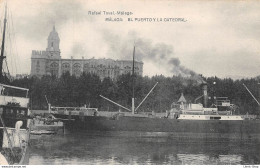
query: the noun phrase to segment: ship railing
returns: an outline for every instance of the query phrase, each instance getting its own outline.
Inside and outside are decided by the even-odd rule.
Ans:
[[[27,98],[28,97],[28,93],[29,89],[20,87],[13,86],[9,85],[3,84],[0,83],[0,95],[4,95],[5,93],[3,92],[7,89],[6,88],[16,89],[17,90],[26,91],[26,95],[24,96],[20,96],[23,97]],[[19,96],[15,96],[13,97],[17,97]]]
[[[247,115],[242,115],[242,119],[243,118],[246,120],[253,120],[257,119],[257,115],[253,115],[245,114]]]
[[[18,105],[22,107],[28,107],[29,100],[28,95],[28,93],[29,89],[20,87],[12,86],[0,83],[0,105]],[[24,92],[25,90],[25,94]]]
[[[97,108],[93,108],[79,107],[56,107],[52,106],[51,109],[51,111],[76,111],[89,110],[93,110],[98,111],[98,109]]]

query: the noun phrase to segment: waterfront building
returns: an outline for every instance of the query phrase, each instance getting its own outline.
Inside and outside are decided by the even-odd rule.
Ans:
[[[31,76],[41,77],[44,75],[53,75],[59,77],[64,73],[68,72],[72,75],[79,77],[83,72],[88,73],[96,74],[102,79],[109,77],[114,80],[120,75],[124,74],[131,73],[133,64],[132,60],[124,60],[102,59],[86,58],[82,57],[82,59],[73,59],[73,57],[70,59],[61,59],[61,52],[59,47],[60,39],[58,34],[54,26],[53,29],[49,34],[47,42],[48,42],[46,50],[42,51],[38,51],[34,50],[32,51],[31,60]],[[143,62],[135,61],[135,73],[142,76],[143,72]]]

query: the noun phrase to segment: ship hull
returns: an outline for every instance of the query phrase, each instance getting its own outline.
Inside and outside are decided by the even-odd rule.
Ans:
[[[128,131],[149,132],[153,132],[170,133],[173,137],[183,138],[187,137],[188,138],[192,137],[199,138],[217,138],[240,139],[260,139],[260,120],[195,120],[183,120],[163,118],[136,117],[132,116],[122,116],[117,118],[113,118],[101,116],[85,116],[83,117],[75,118],[72,120],[64,121],[65,129],[74,131],[78,130],[95,131]],[[60,115],[59,115],[55,117],[65,117]]]
[[[7,162],[8,160],[8,164],[14,164],[25,165],[29,163],[29,156],[28,147],[30,136],[30,126],[28,130],[20,130],[19,134],[19,138],[22,139],[22,143],[21,146],[23,147],[18,146],[17,143],[21,143],[20,140],[18,141],[17,136],[14,129],[12,128],[7,128],[8,134],[10,135],[10,139],[13,146],[14,155],[15,153],[17,156],[17,158],[13,159],[15,158],[9,157],[11,156],[11,152],[8,140],[7,139],[6,135],[3,130],[2,128],[0,131],[0,137],[3,139],[1,148],[0,149],[1,152],[5,153],[5,157],[8,157]],[[2,147],[3,145],[3,149]]]

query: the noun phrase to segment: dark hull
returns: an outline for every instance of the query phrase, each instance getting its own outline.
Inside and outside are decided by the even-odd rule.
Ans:
[[[66,130],[70,130],[74,131],[78,130],[95,131],[128,131],[151,132],[161,132],[161,134],[165,133],[169,133],[173,136],[185,138],[193,137],[202,138],[218,138],[251,139],[260,139],[260,120],[228,120],[181,120],[162,118],[137,117],[129,116],[124,116],[114,119],[108,117],[96,116],[85,116],[80,118],[75,117],[73,121],[65,121],[64,124]],[[55,115],[60,118],[65,117],[64,115]]]

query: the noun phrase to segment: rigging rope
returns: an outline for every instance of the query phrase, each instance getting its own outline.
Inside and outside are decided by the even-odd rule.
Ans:
[[[12,29],[13,29],[14,43],[15,51],[17,55],[17,59],[14,60],[18,60],[16,61],[20,62],[20,61],[19,57],[20,59],[19,54],[17,48],[16,34],[15,34],[13,21],[12,12],[10,12],[11,18]],[[17,65],[16,63],[18,62],[14,62],[15,64],[15,68],[17,74],[18,70],[17,72]],[[20,65],[19,63],[18,65],[19,67]],[[21,69],[20,67],[18,68]]]
[[[13,51],[12,53],[13,49],[11,34],[11,31],[10,24],[7,24],[7,34],[9,38],[7,39],[8,41],[7,45],[9,53],[7,58],[5,59],[10,58],[11,64],[11,69],[13,73],[14,66],[13,63],[14,65],[13,61],[14,63],[13,55]],[[7,11],[7,20],[10,21],[9,8]],[[7,69],[8,69],[8,73],[10,74],[10,70],[9,72],[7,61],[6,63]],[[9,46],[11,47],[8,47]]]
[[[17,74],[17,63],[20,62],[18,55],[17,44],[14,27],[13,18],[11,10],[7,9],[7,19],[9,23],[8,25],[7,23],[7,31],[6,29],[7,36],[6,43],[7,44],[5,48],[6,49],[4,54],[7,55],[8,52],[8,56],[6,59],[8,58],[9,60],[10,61],[7,63],[6,61],[6,68],[10,76],[11,74],[8,65],[10,62],[11,70],[12,74]],[[3,27],[2,24],[0,24],[1,32],[3,31]],[[5,68],[3,66],[3,72]],[[2,16],[1,19],[2,21]]]

